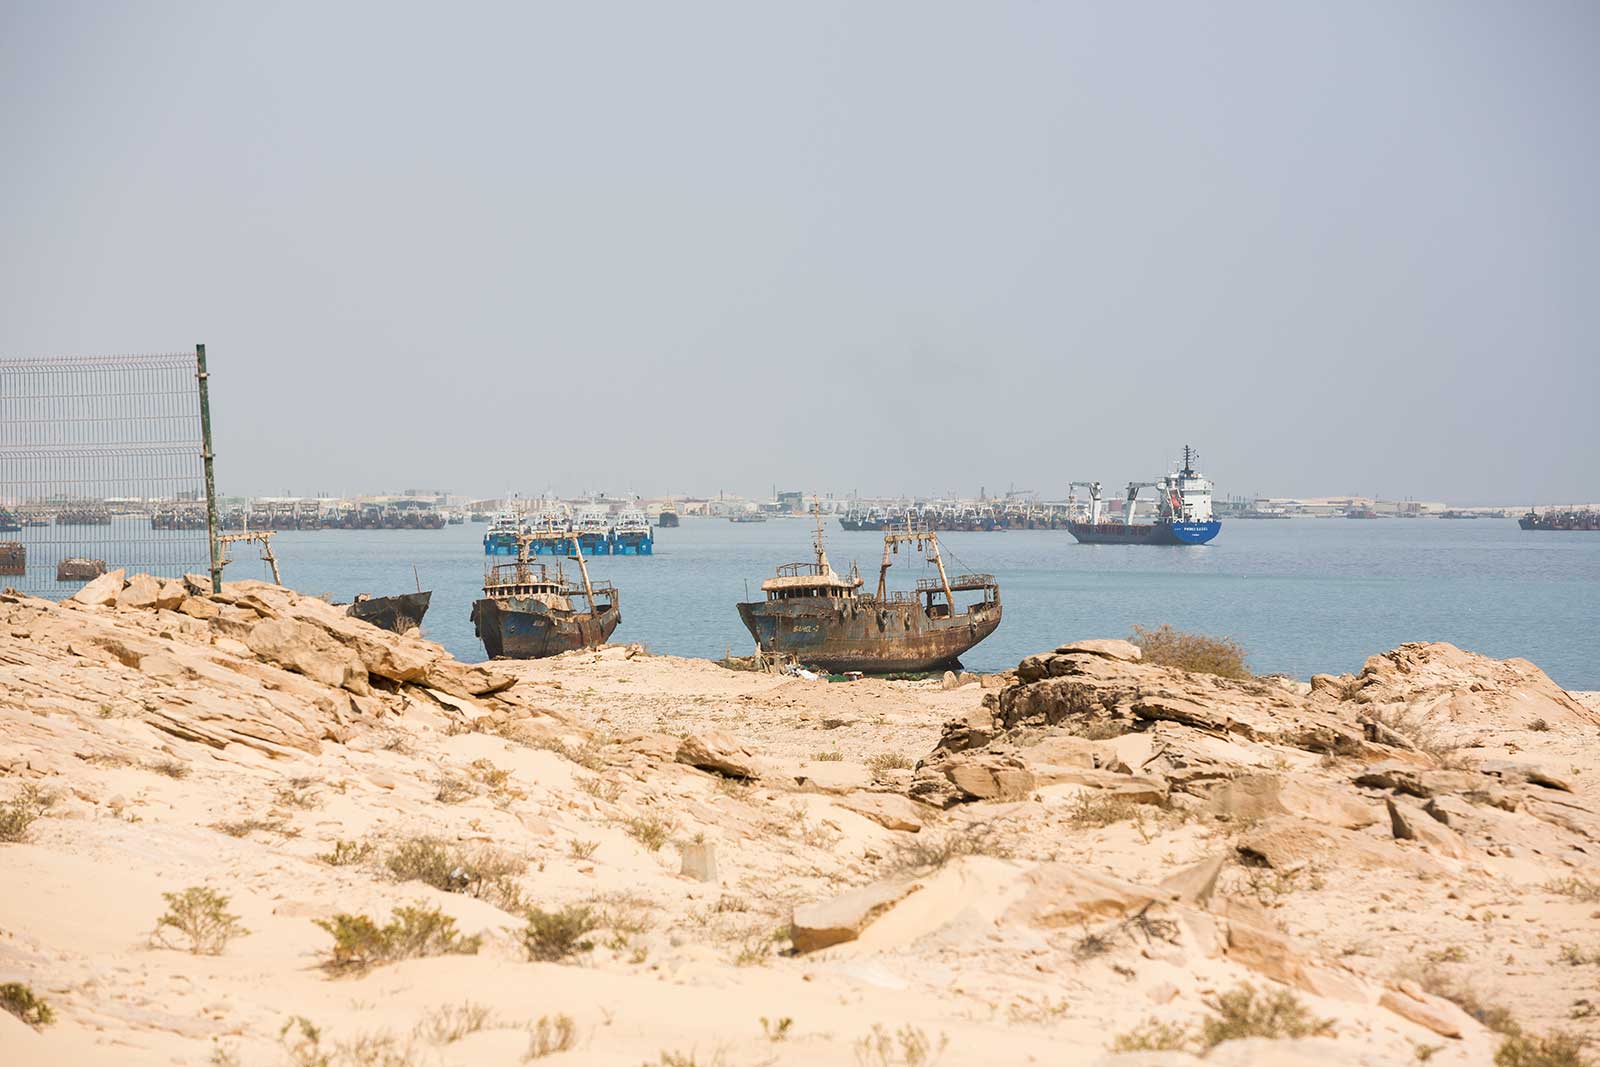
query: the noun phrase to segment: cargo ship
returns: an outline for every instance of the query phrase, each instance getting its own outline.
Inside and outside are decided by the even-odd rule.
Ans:
[[[760,585],[766,599],[737,605],[739,614],[763,654],[790,654],[804,664],[831,672],[857,671],[875,673],[917,672],[959,668],[959,657],[991,634],[1001,622],[1002,608],[998,583],[991,574],[964,574],[951,578],[946,571],[936,532],[911,525],[885,532],[883,556],[875,595],[860,593],[864,582],[854,566],[845,575],[831,569],[823,544],[820,512],[814,541],[815,563],[787,563]],[[925,554],[938,576],[919,579],[911,590],[889,592],[886,579],[892,560],[902,547]],[[977,594],[959,607],[955,593]]]
[[[369,594],[358,594],[347,609],[346,614],[387,630],[401,634],[420,629],[421,623],[431,601],[431,591],[419,591],[412,593],[372,598]]]
[[[1582,509],[1568,509],[1539,513],[1531,507],[1527,514],[1518,520],[1521,529],[1536,531],[1600,531],[1600,510]]]
[[[1087,521],[1073,520],[1068,523],[1068,529],[1081,544],[1107,544],[1199,545],[1212,541],[1220,531],[1221,524],[1212,514],[1212,483],[1194,469],[1197,454],[1187,444],[1184,448],[1183,468],[1155,482],[1132,482],[1128,484],[1124,515],[1120,521],[1106,521],[1102,509],[1100,482],[1074,482],[1069,486],[1069,504],[1076,501],[1070,494],[1080,484],[1091,488]],[[1154,522],[1138,523],[1136,517],[1139,491],[1145,487],[1159,490],[1158,510]]]
[[[603,645],[621,621],[618,592],[612,585],[592,585],[581,548],[576,545],[570,558],[579,564],[581,584],[569,584],[558,562],[554,567],[533,560],[538,542],[573,544],[574,540],[565,530],[549,529],[519,532],[516,562],[491,566],[485,577],[483,598],[474,602],[469,617],[490,658],[542,658],[563,652]]]
[[[660,528],[676,528],[680,526],[680,516],[674,505],[668,503],[661,508],[658,514],[656,525]]]

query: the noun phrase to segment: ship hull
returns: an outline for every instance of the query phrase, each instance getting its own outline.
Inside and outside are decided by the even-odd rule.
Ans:
[[[539,601],[531,598],[512,597],[476,600],[470,617],[489,657],[524,659],[542,658],[573,650],[596,647],[605,643],[621,621],[619,604],[606,605],[597,613],[554,611]]]
[[[649,527],[640,528],[630,528],[614,531],[612,535],[612,555],[653,555],[653,534]]]
[[[678,514],[671,512],[663,512],[658,515],[657,526],[661,528],[675,528],[680,526],[680,520]]]
[[[1195,522],[1142,524],[1070,522],[1067,528],[1080,543],[1097,544],[1199,545],[1211,541],[1220,532],[1221,522],[1213,520],[1209,522]]]
[[[1001,622],[1001,604],[976,605],[950,619],[930,618],[919,604],[860,602],[805,598],[786,600],[739,603],[739,615],[763,652],[793,654],[801,663],[831,672],[900,673],[959,668],[959,657],[991,634]]]
[[[398,633],[404,633],[419,629],[431,599],[431,590],[392,596],[371,598],[351,604],[347,609],[347,614],[383,629]]]

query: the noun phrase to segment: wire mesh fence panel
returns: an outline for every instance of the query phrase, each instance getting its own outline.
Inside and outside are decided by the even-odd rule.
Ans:
[[[117,569],[171,577],[207,572],[210,554],[197,355],[191,352],[165,355],[0,360],[0,586],[54,599],[69,596],[97,574]]]

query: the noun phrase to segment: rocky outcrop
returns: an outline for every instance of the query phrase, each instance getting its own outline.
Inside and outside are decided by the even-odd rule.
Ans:
[[[230,583],[215,595],[204,578],[177,580],[113,571],[88,583],[65,603],[10,595],[0,596],[0,625],[12,640],[0,664],[0,709],[47,708],[94,718],[136,717],[171,735],[223,749],[235,744],[273,756],[318,750],[323,742],[348,740],[360,728],[419,704],[454,712],[441,699],[480,701],[504,690],[514,680],[489,668],[458,663],[441,648],[414,635],[398,636],[347,616],[325,601],[261,582]],[[25,746],[35,724],[24,720],[6,734],[8,742]]]
[[[742,742],[726,732],[713,730],[686,736],[680,744],[675,757],[677,762],[735,779],[748,779],[760,777],[761,765],[755,754]]]
[[[1407,644],[1367,660],[1360,674],[1343,686],[1324,685],[1313,694],[1321,704],[1346,706],[1392,721],[1410,721],[1423,728],[1479,727],[1514,728],[1541,722],[1547,729],[1558,730],[1600,726],[1600,715],[1568,694],[1535,665],[1523,659],[1496,660],[1440,642]]]
[[[791,937],[796,952],[806,953],[855,940],[873,921],[921,887],[916,879],[897,879],[871,885],[822,902],[804,905],[794,909],[791,924]]]

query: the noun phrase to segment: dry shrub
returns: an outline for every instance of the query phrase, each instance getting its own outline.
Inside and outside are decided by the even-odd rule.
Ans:
[[[455,954],[476,954],[481,944],[481,936],[464,937],[456,931],[454,919],[442,913],[437,907],[427,908],[420,905],[395,908],[389,922],[381,926],[366,915],[341,913],[328,920],[314,920],[315,924],[333,937],[334,942],[324,966],[333,971],[361,971],[373,966],[405,959]]]
[[[1494,1060],[1495,1067],[1592,1067],[1594,1060],[1584,1052],[1588,1040],[1579,1035],[1563,1032],[1556,1032],[1546,1035],[1530,1035],[1518,1031],[1506,1035],[1497,1049]]]
[[[56,795],[30,783],[23,786],[12,799],[0,807],[0,843],[19,843],[25,840],[32,823],[45,814],[56,801]]]
[[[1428,993],[1449,1000],[1489,1029],[1499,1032],[1507,1032],[1516,1029],[1510,1011],[1483,994],[1472,982],[1471,972],[1428,964],[1401,968],[1397,976],[1414,980]]]
[[[469,1001],[457,1005],[445,1005],[432,1011],[414,1027],[413,1034],[435,1045],[446,1045],[454,1043],[485,1028],[492,1021],[489,1007]]]
[[[1600,881],[1573,875],[1548,882],[1541,888],[1550,893],[1572,897],[1577,900],[1590,903],[1600,902]]]
[[[400,881],[417,880],[443,891],[461,893],[490,901],[503,908],[514,909],[521,905],[521,895],[514,878],[527,869],[526,859],[487,845],[467,847],[429,835],[420,835],[403,841],[385,858],[385,865],[392,875]]]
[[[628,834],[652,852],[658,851],[667,841],[676,827],[676,822],[653,815],[632,817],[622,824]]]
[[[371,842],[338,840],[329,852],[319,854],[317,858],[332,866],[348,866],[361,865],[372,859],[377,849]]]
[[[953,828],[940,835],[926,829],[905,841],[900,841],[885,863],[890,874],[939,869],[958,857],[976,855],[1004,858],[1011,855],[1012,849],[1003,839],[1004,826],[992,821],[986,821]]]
[[[1068,822],[1075,828],[1083,829],[1100,828],[1122,821],[1138,818],[1140,814],[1140,805],[1126,797],[1108,794],[1086,792],[1079,794],[1067,808],[1066,815]]]
[[[1253,676],[1246,664],[1247,657],[1243,648],[1231,638],[1218,638],[1176,631],[1167,623],[1153,630],[1134,625],[1131,641],[1142,650],[1144,662],[1177,668],[1194,673],[1204,673],[1237,680],[1250,680]]]
[[[187,941],[186,951],[198,955],[220,955],[230,939],[250,933],[238,921],[239,917],[225,911],[229,898],[207,887],[190,887],[180,892],[162,893],[169,910],[159,918],[151,937],[156,944],[169,948],[180,947],[171,943],[171,938],[178,937]]]
[[[1208,1050],[1225,1041],[1243,1038],[1260,1037],[1272,1039],[1329,1036],[1333,1031],[1332,1021],[1315,1018],[1294,993],[1286,988],[1262,995],[1247,983],[1229,992],[1220,994],[1208,1005],[1215,1014],[1202,1022],[1198,1040]]]
[[[365,1034],[329,1047],[323,1044],[321,1029],[302,1016],[292,1016],[279,1031],[279,1042],[289,1067],[416,1067],[418,1056],[411,1040],[403,1041],[388,1032]],[[237,1063],[237,1057],[233,1057],[222,1062]]]
[[[190,767],[185,763],[176,759],[168,758],[151,762],[144,765],[144,769],[175,779],[181,779],[187,777],[190,772]]]
[[[280,805],[308,810],[318,807],[323,802],[317,788],[319,780],[311,777],[294,777],[274,789],[274,802]]]
[[[1187,1026],[1150,1019],[1138,1025],[1133,1030],[1114,1036],[1108,1047],[1111,1052],[1158,1051],[1182,1051],[1188,1048],[1194,1039],[1192,1030]]]
[[[445,773],[437,776],[435,780],[435,800],[441,803],[454,804],[474,797],[477,791],[473,783],[466,779],[456,775]]]
[[[834,750],[832,751],[820,751],[813,754],[812,760],[819,762],[839,762],[844,760],[844,755],[842,751]]]
[[[941,1034],[936,1045],[921,1029],[906,1024],[892,1035],[880,1024],[874,1024],[870,1032],[855,1043],[856,1062],[864,1067],[929,1067],[937,1061],[949,1043],[946,1035]]]
[[[210,828],[237,838],[243,838],[256,831],[261,830],[277,833],[290,837],[296,836],[296,831],[292,830],[286,820],[281,818],[264,818],[252,816],[236,820],[225,820],[210,824]]]
[[[552,1017],[542,1017],[530,1027],[530,1040],[523,1058],[524,1063],[568,1050],[574,1046],[576,1038],[576,1027],[573,1019],[564,1013]]]
[[[547,962],[559,962],[579,953],[591,951],[595,944],[583,936],[601,925],[592,909],[586,906],[567,906],[558,911],[548,912],[536,907],[529,908],[527,912],[528,923],[523,933],[524,946],[531,960]]]
[[[52,1023],[56,1016],[46,1001],[36,995],[28,985],[16,982],[0,984],[0,1009],[15,1016],[25,1024],[38,1030]]]
[[[913,769],[914,761],[899,752],[886,752],[869,758],[866,765],[871,770],[875,772],[902,769]]]
[[[1268,993],[1260,993],[1250,984],[1242,984],[1231,991],[1220,994],[1207,1003],[1213,1014],[1202,1020],[1198,1027],[1148,1020],[1133,1030],[1115,1037],[1110,1046],[1112,1052],[1197,1050],[1203,1054],[1226,1041],[1249,1038],[1292,1039],[1332,1035],[1333,1021],[1315,1018],[1291,989],[1281,989]]]

